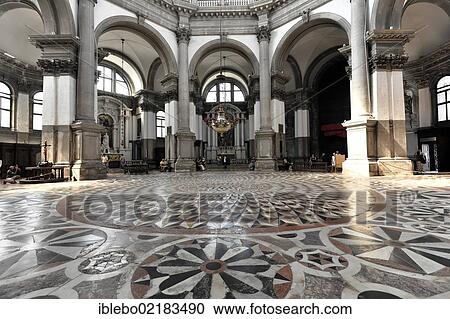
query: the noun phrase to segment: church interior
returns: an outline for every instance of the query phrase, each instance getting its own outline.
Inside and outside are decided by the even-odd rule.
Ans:
[[[0,298],[236,298],[240,299],[285,298],[346,299],[450,298],[450,1],[433,0],[0,0]]]

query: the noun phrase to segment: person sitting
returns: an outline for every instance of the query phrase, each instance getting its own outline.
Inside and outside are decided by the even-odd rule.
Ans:
[[[165,172],[169,171],[169,167],[168,162],[166,159],[162,159],[160,162],[160,172]]]
[[[21,178],[20,173],[20,169],[16,163],[16,166],[10,166],[7,172],[6,181],[5,179],[4,184],[8,183],[15,184],[16,184],[19,179]]]
[[[250,161],[249,166],[249,170],[251,171],[255,171],[256,167],[256,161],[253,157]]]
[[[199,171],[205,171],[206,169],[205,164],[203,160],[204,159],[197,159],[196,162],[196,170]]]

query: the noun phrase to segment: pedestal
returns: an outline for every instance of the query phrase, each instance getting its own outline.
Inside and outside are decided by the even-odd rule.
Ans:
[[[370,118],[363,118],[361,119],[348,121],[342,124],[347,129],[348,159],[343,164],[343,174],[348,176],[365,177],[378,175],[378,166],[376,158],[376,148],[377,144],[376,135],[376,129],[377,121]]]
[[[73,148],[74,163],[72,169],[73,178],[77,181],[102,179],[106,178],[107,174],[106,170],[100,160],[100,146],[101,134],[104,130],[103,126],[99,125],[94,122],[84,122],[80,121],[71,125],[73,133],[74,150]]]
[[[409,176],[413,175],[413,164],[411,160],[407,159],[396,159],[389,158],[385,159],[378,159],[378,172],[380,176]]]
[[[265,131],[261,130],[255,133],[256,153],[257,157],[256,164],[256,170],[274,170],[276,163],[274,157],[274,141],[275,135],[274,131],[270,130]]]
[[[176,134],[177,142],[177,154],[176,171],[180,172],[181,171],[195,171],[195,162],[194,164],[195,156],[194,144],[195,142],[195,135],[191,132],[179,132]]]

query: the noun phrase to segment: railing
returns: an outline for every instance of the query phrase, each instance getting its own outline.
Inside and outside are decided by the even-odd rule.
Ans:
[[[230,6],[247,6],[254,3],[257,0],[183,0],[191,4],[196,5],[200,7],[211,7]]]

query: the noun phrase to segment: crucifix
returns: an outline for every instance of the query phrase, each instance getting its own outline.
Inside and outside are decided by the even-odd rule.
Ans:
[[[45,139],[43,146],[42,144],[44,156],[44,163],[47,163],[48,162],[47,157],[48,159],[48,147],[52,146],[50,144],[49,146],[47,142]]]

